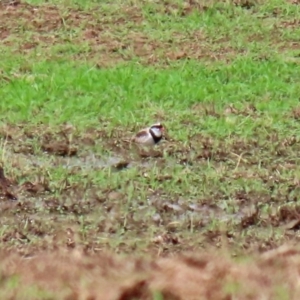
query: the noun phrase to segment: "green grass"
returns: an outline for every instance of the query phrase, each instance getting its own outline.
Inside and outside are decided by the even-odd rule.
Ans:
[[[205,132],[223,137],[231,134],[250,135],[255,128],[264,126],[266,130],[280,128],[279,132],[283,134],[296,130],[296,125],[292,119],[287,120],[281,116],[298,105],[299,85],[292,83],[299,74],[299,69],[297,63],[287,63],[277,60],[262,62],[256,62],[249,58],[235,60],[229,65],[219,63],[209,67],[195,61],[188,61],[174,64],[167,69],[160,69],[156,67],[144,67],[137,64],[132,64],[114,67],[107,69],[101,69],[84,64],[78,66],[70,62],[39,62],[30,67],[30,71],[22,72],[22,64],[17,66],[13,61],[2,66],[5,71],[5,75],[11,78],[10,82],[3,83],[0,94],[2,100],[0,105],[1,109],[2,122],[32,122],[57,125],[67,121],[78,127],[91,126],[101,126],[99,119],[108,120],[113,124],[127,126],[135,122],[148,124],[155,121],[154,113],[162,109],[165,115],[166,122],[171,131],[180,129],[180,122],[187,118],[194,126],[182,128],[177,134],[183,139],[187,138],[188,133]],[[192,105],[198,103],[212,103],[218,112],[223,112],[229,104],[234,104],[236,108],[240,109],[252,103],[265,117],[257,119],[255,123],[250,119],[237,117],[229,121],[224,118],[219,119],[203,116],[193,116]],[[17,78],[10,74],[17,74]]]

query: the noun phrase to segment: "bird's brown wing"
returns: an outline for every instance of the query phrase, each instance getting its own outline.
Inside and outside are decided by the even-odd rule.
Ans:
[[[147,129],[143,129],[137,133],[133,138],[133,141],[137,143],[143,144],[149,140],[149,133]],[[150,137],[151,139],[151,136]]]
[[[140,138],[147,137],[148,136],[148,132],[146,130],[142,130],[138,132],[135,136],[136,138]]]

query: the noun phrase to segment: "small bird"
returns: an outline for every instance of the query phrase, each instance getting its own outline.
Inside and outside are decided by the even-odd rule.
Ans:
[[[149,127],[141,130],[132,138],[132,141],[138,144],[146,146],[153,146],[159,142],[162,139],[163,135],[164,128],[162,124],[160,123],[156,123]]]

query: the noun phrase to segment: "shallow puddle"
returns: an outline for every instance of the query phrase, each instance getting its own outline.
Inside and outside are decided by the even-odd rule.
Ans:
[[[51,156],[46,154],[39,156],[28,154],[26,155],[22,153],[14,153],[6,150],[5,156],[5,160],[7,160],[14,164],[18,165],[21,168],[25,169],[33,167],[47,168],[51,168],[61,166],[68,169],[74,168],[87,169],[100,169],[114,166],[118,164],[124,160],[120,157],[112,157],[114,156],[99,158],[96,154],[90,153],[83,157],[75,157],[77,156],[69,157],[65,157]],[[135,164],[133,163],[129,163],[128,166],[129,167]]]

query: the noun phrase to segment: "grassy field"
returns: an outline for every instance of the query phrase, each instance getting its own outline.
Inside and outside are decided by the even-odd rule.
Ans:
[[[299,299],[298,275],[293,275],[299,263],[299,250],[293,247],[299,243],[300,189],[299,153],[300,87],[300,10],[299,1],[278,0],[194,1],[72,1],[21,1],[0,1],[0,156],[4,174],[0,179],[0,244],[2,253],[0,260],[2,299],[277,299]],[[129,144],[128,139],[140,129],[159,121],[167,128],[165,140],[153,149],[139,149]],[[182,280],[190,280],[186,286]]]

